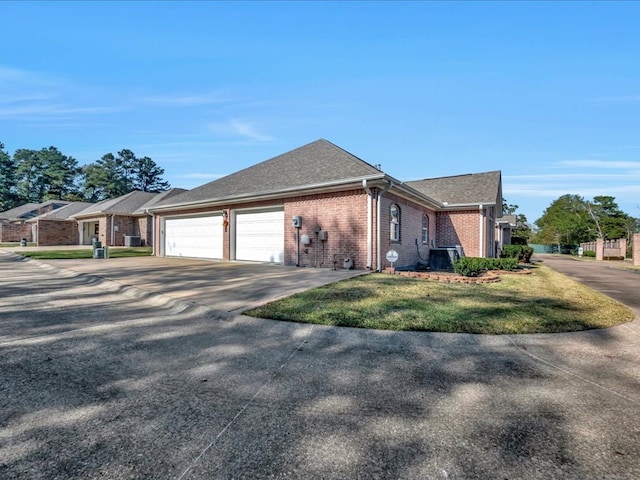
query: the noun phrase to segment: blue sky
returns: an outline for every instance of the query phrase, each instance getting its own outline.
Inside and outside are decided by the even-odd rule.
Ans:
[[[18,148],[38,149],[52,145],[84,164],[98,160],[103,154],[129,148],[139,156],[149,156],[165,169],[165,178],[175,187],[191,188],[323,137],[403,181],[501,169],[505,198],[534,222],[554,199],[566,193],[615,196],[622,210],[639,218],[640,212],[640,2],[227,2],[1,2],[2,36],[0,43],[0,139],[11,154]]]

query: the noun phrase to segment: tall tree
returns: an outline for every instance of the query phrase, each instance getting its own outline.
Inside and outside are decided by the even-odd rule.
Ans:
[[[99,161],[84,166],[82,170],[83,179],[82,184],[82,191],[86,200],[94,202],[123,195],[131,191],[136,190],[151,192],[160,192],[170,188],[169,183],[162,180],[164,170],[160,167],[149,157],[137,158],[131,150],[123,149],[115,156],[111,153],[105,154]]]
[[[630,216],[619,209],[614,197],[610,196],[595,196],[592,202],[586,202],[586,208],[593,221],[596,237],[610,240],[621,238],[626,238],[628,231],[628,227]]]
[[[4,144],[0,141],[0,212],[8,210],[16,206],[17,204],[17,200],[15,188],[16,170],[15,164],[9,154],[4,149]]]
[[[543,213],[543,215],[534,223],[539,227],[539,231],[536,237],[538,242],[548,244],[563,244],[574,245],[586,241],[594,240],[595,236],[592,221],[585,206],[585,200],[580,195],[566,194],[555,200]]]
[[[162,180],[162,176],[164,173],[164,169],[159,166],[149,157],[146,156],[138,160],[135,171],[135,176],[133,184],[133,189],[148,192],[153,192],[155,193],[164,191],[170,188],[169,182]]]
[[[76,194],[78,189],[75,182],[79,171],[78,163],[74,158],[63,154],[56,148],[52,146],[47,149],[43,149],[38,152],[40,163],[44,169],[45,187],[47,190],[43,195],[42,200],[55,199],[67,199]]]
[[[13,158],[16,165],[16,182],[18,198],[22,202],[39,202],[50,199],[65,199],[68,195],[72,195],[76,191],[75,180],[79,170],[75,158],[64,155],[54,146],[40,150],[20,149],[15,152]]]
[[[19,149],[15,151],[13,158],[16,168],[16,186],[18,198],[21,203],[26,203],[31,202],[35,203],[40,202],[45,191],[44,177],[42,172],[44,170],[39,158],[36,150],[26,149]]]

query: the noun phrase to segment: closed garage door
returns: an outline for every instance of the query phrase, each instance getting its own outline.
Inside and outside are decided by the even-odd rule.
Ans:
[[[236,212],[235,219],[235,259],[240,260],[245,260],[278,263],[284,263],[284,210],[275,211],[243,212]]]
[[[165,256],[223,259],[223,228],[221,215],[213,215],[211,216],[169,218],[165,219]]]

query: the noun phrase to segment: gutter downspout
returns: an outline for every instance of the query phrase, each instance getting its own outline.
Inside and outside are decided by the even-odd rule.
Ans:
[[[366,178],[362,182],[363,188],[368,195],[367,204],[367,264],[366,269],[372,269],[373,253],[373,204],[372,206],[373,198],[373,193],[369,187]]]
[[[393,185],[393,181],[389,181],[388,185],[383,189],[378,191],[377,196],[377,259],[377,263],[376,267],[378,272],[382,272],[381,263],[382,265],[381,254],[381,224],[380,220],[381,216],[381,203],[382,195],[388,191]]]
[[[115,239],[114,224],[114,215],[111,215],[111,232],[110,230],[111,236],[110,246],[114,246]]]
[[[483,206],[481,203],[479,206],[479,223],[480,221],[479,228],[479,257],[484,257],[483,253],[484,249],[483,247],[484,227],[484,213]]]

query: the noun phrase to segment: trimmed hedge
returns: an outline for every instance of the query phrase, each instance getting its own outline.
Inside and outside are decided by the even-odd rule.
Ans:
[[[519,245],[505,244],[502,248],[501,254],[501,258],[513,258],[517,259],[521,263],[530,263],[533,252],[533,248],[526,245]]]
[[[454,262],[454,270],[457,274],[470,277],[476,277],[488,270],[504,270],[513,271],[518,269],[518,260],[515,258],[490,258],[468,257],[463,257]]]

